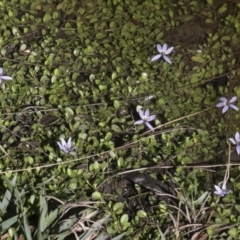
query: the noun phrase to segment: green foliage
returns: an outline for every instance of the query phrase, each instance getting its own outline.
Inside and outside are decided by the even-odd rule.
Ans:
[[[96,233],[102,232],[98,239],[105,239],[110,236],[106,232],[102,231],[102,226],[105,222],[109,221],[109,217],[107,216],[100,218],[95,222],[91,220],[98,214],[98,210],[94,206],[95,202],[85,201],[79,201],[74,204],[61,202],[60,200],[53,197],[52,199],[59,201],[62,204],[54,204],[49,210],[49,204],[51,197],[45,197],[42,195],[31,197],[33,199],[39,198],[38,211],[39,217],[35,226],[33,221],[30,225],[31,210],[27,205],[27,191],[23,190],[19,192],[16,186],[17,174],[15,177],[10,181],[4,175],[2,178],[5,182],[7,186],[5,194],[0,206],[2,220],[0,225],[1,235],[7,232],[11,238],[16,238],[22,234],[28,239],[47,239],[51,236],[57,239],[64,239],[74,231],[75,235],[82,239],[88,239],[91,237],[96,236]],[[15,212],[10,214],[6,212],[6,208],[10,208],[10,204],[16,208]],[[122,239],[120,238],[126,234],[121,234],[115,237],[117,239]],[[123,219],[126,225],[127,218]],[[79,214],[75,214],[77,210]],[[71,212],[72,208],[75,210]]]
[[[65,213],[62,205],[51,209],[49,200],[45,194],[61,200],[66,199],[72,204],[77,203],[79,199],[101,201],[93,211],[91,203],[79,209],[81,216],[88,215],[93,221],[81,226],[77,236],[81,239],[88,239],[93,236],[100,240],[110,235],[112,239],[152,239],[185,238],[187,233],[194,229],[195,224],[210,218],[200,216],[210,204],[209,192],[215,183],[215,178],[206,188],[203,183],[209,180],[209,174],[199,166],[223,165],[222,157],[226,152],[226,134],[238,128],[239,114],[221,116],[219,109],[214,108],[218,97],[232,95],[240,96],[239,79],[238,49],[240,33],[240,13],[232,10],[232,6],[237,10],[239,5],[232,3],[219,5],[214,1],[183,1],[151,0],[136,1],[124,0],[57,1],[3,0],[0,4],[2,15],[0,46],[1,67],[15,80],[1,83],[0,90],[0,122],[2,159],[0,166],[2,173],[1,208],[1,234],[8,232],[12,237],[22,234],[28,239],[47,239],[56,225],[60,234],[55,238],[64,239],[69,233],[69,229],[75,226],[79,218],[67,216],[60,225],[60,217]],[[117,192],[123,196],[130,183],[112,188],[115,192],[103,192],[99,189],[107,180],[133,169],[148,171],[155,179],[179,186],[181,205],[173,208],[165,201],[156,199],[155,192],[147,199],[156,205],[147,207],[133,199],[145,196],[147,190],[134,184],[135,193],[130,197],[116,198]],[[239,203],[233,194],[224,198],[223,205],[215,206],[205,233],[218,240],[216,223],[229,224],[229,228],[222,233],[237,240],[239,227],[236,223]],[[144,125],[136,126],[132,124],[139,118],[136,109],[139,105],[157,115],[154,121],[155,133],[148,132]],[[170,57],[174,64],[170,65],[162,59],[150,64],[150,59],[156,52],[156,44],[166,42],[175,48]],[[65,154],[59,150],[57,143],[61,137],[71,137],[77,149],[75,153]],[[175,219],[181,215],[182,223],[191,224],[189,228],[179,228]],[[12,200],[16,201],[14,215],[6,215]],[[29,218],[36,215],[40,216],[32,231]],[[133,213],[129,212],[129,198],[135,203]],[[225,204],[235,204],[236,209],[226,208]],[[173,230],[168,235],[164,232],[167,227]],[[141,224],[145,221],[150,224],[143,229]],[[223,175],[221,170],[215,177]],[[18,178],[13,172],[19,171]],[[238,169],[233,172],[238,177]]]

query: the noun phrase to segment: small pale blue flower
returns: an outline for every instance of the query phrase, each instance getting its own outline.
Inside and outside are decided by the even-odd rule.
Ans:
[[[214,194],[218,195],[219,197],[223,197],[229,193],[231,191],[227,190],[226,189],[226,184],[228,184],[224,181],[221,189],[219,186],[215,185],[214,186],[215,189]]]
[[[161,57],[165,58],[163,59],[170,64],[171,64],[171,60],[165,55],[168,55],[173,51],[174,47],[167,48],[167,44],[165,42],[165,45],[164,43],[162,47],[160,44],[157,44],[157,49],[159,53],[159,54],[154,56],[151,58],[151,62],[155,61],[161,58]]]
[[[238,155],[240,155],[240,136],[239,132],[236,132],[235,135],[235,139],[231,138],[228,139],[230,140],[232,144],[236,145],[236,150]]]
[[[72,143],[71,136],[68,140],[68,142],[66,142],[63,138],[59,139],[61,140],[61,144],[60,142],[57,142],[58,145],[63,152],[68,153],[76,149],[76,147],[72,147]]]
[[[150,130],[154,131],[154,129],[149,122],[155,119],[156,115],[152,115],[150,116],[149,117],[150,113],[148,108],[145,112],[140,109],[139,111],[139,115],[141,119],[141,120],[136,121],[134,124],[135,125],[143,124],[144,123]]]
[[[216,107],[223,107],[222,112],[222,114],[226,113],[229,109],[230,108],[231,108],[237,111],[239,110],[238,107],[233,104],[231,103],[233,103],[237,100],[237,96],[233,96],[229,101],[224,97],[220,97],[220,99],[219,97],[220,103],[217,104]]]
[[[4,76],[3,74],[3,70],[0,66],[0,82],[1,84],[2,80],[12,80],[12,78],[8,76]]]

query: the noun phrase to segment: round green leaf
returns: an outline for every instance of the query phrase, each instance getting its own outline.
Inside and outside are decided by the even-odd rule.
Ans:
[[[115,203],[113,207],[113,211],[117,214],[121,214],[123,212],[124,204],[122,202],[118,202],[116,203]]]
[[[140,210],[137,212],[137,216],[141,218],[143,218],[147,217],[147,213],[145,211],[141,210]]]
[[[92,198],[96,200],[100,200],[102,198],[101,193],[96,191],[97,192],[92,193]]]

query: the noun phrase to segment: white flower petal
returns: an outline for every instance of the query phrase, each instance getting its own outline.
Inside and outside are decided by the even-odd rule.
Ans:
[[[224,97],[220,97],[219,100],[223,102],[226,102],[228,100]]]
[[[139,113],[140,118],[143,119],[144,117],[144,112],[140,109],[138,113]]]
[[[166,56],[164,55],[163,57],[165,61],[169,63],[170,64],[171,64],[171,60]]]
[[[163,44],[162,51],[164,51],[164,53],[167,49],[167,44],[165,44],[167,43]]]
[[[6,80],[12,80],[12,78],[8,76],[0,76],[1,79]]]
[[[146,126],[151,130],[154,132],[154,129],[149,122],[145,122]]]
[[[222,190],[226,190],[226,186],[227,182],[224,181],[222,186]]]
[[[220,196],[222,196],[222,193],[217,191],[214,191],[214,194]]]
[[[239,141],[240,134],[238,133],[240,132],[236,132],[235,137],[236,142]]]
[[[227,104],[226,106],[224,106],[222,110],[222,114],[226,113],[228,111],[229,107]]]
[[[63,138],[59,139],[61,140],[61,144],[64,148],[65,147],[67,143],[66,142]]]
[[[233,96],[229,101],[229,103],[232,103],[236,101],[237,100],[237,96]]]
[[[222,191],[220,187],[216,185],[214,185],[214,187],[217,192],[221,192]]]
[[[134,121],[134,125],[144,124],[143,123],[145,122],[143,120],[139,120],[135,122]]]
[[[161,59],[162,54],[158,54],[158,55],[153,56],[150,61],[152,62],[158,60],[160,57]]]
[[[225,105],[225,103],[223,102],[221,102],[217,104],[216,107],[224,107]]]
[[[150,111],[149,113],[149,109],[146,109],[145,114],[144,113],[145,117],[149,117]]]
[[[229,138],[229,140],[230,140],[232,144],[236,145],[237,144],[235,140],[233,138]]]
[[[233,109],[237,111],[239,110],[238,107],[232,104],[229,104],[229,106]]]
[[[70,149],[72,144],[71,136],[68,140],[67,145],[66,143],[67,147],[68,148]]]
[[[169,54],[173,51],[174,47],[170,47],[172,48],[167,49],[165,53],[167,56]]]
[[[157,49],[160,54],[162,52],[162,48],[160,44],[157,44]]]
[[[237,145],[236,148],[237,154],[240,155],[240,145]]]
[[[155,119],[156,115],[152,115],[148,117],[148,121],[151,121]]]

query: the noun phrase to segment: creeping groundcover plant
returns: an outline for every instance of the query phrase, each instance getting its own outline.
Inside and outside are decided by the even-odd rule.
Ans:
[[[230,161],[240,156],[239,104],[240,88],[238,81],[240,76],[238,56],[240,33],[240,14],[238,1],[199,1],[179,1],[157,0],[125,1],[68,1],[54,1],[8,0],[1,4],[4,22],[1,26],[0,54],[1,58],[0,79],[1,163],[0,232],[3,239],[72,239],[91,240],[110,239],[114,240],[169,239],[179,240],[198,239],[240,239],[239,163]]]

